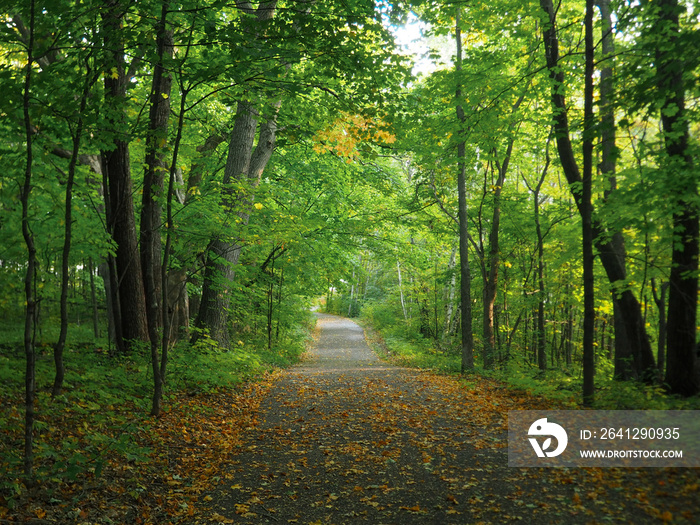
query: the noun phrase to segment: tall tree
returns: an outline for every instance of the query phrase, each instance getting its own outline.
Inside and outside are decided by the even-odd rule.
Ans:
[[[542,31],[546,62],[551,83],[550,96],[554,126],[554,130],[561,166],[580,213],[587,213],[582,208],[582,178],[570,135],[569,117],[565,94],[565,78],[564,69],[560,63],[559,40],[557,25],[556,12],[551,0],[540,0],[540,5],[546,15],[545,24]],[[649,380],[655,376],[655,363],[640,304],[633,292],[625,283],[626,273],[619,256],[607,233],[601,224],[593,217],[591,226],[594,242],[601,262],[612,286],[617,292],[626,333],[630,346],[634,351],[633,357],[635,369]]]
[[[230,136],[227,160],[224,172],[224,184],[223,205],[228,215],[239,218],[235,222],[244,225],[248,223],[254,196],[252,192],[257,186],[274,149],[277,129],[277,117],[281,101],[273,102],[271,109],[261,104],[259,108],[248,99],[238,100],[234,125]],[[220,235],[212,239],[208,248],[200,307],[194,327],[207,330],[209,336],[224,347],[228,346],[228,310],[231,298],[228,292],[235,274],[234,267],[237,263],[243,246],[242,240]],[[253,47],[262,45],[265,28],[275,16],[277,0],[260,2],[256,9],[250,2],[239,2],[237,7],[248,21],[244,30]],[[201,333],[196,331],[193,340],[197,339]],[[256,98],[250,93],[247,98]]]
[[[276,133],[276,112],[262,125],[256,147],[255,138],[258,125],[257,111],[248,101],[239,101],[230,141],[224,177],[224,183],[227,188],[224,197],[224,206],[230,213],[238,216],[241,224],[247,224],[252,206],[252,194],[247,191],[234,189],[234,182],[238,181],[245,187],[253,190],[257,185],[274,148]],[[201,303],[195,326],[208,331],[208,335],[224,347],[228,346],[228,309],[230,302],[230,297],[227,292],[235,275],[234,267],[238,261],[243,245],[241,240],[231,241],[225,238],[217,237],[212,240],[208,249],[208,258],[205,270]],[[195,341],[200,334],[195,331]]]
[[[149,341],[146,301],[140,262],[133,196],[134,191],[131,173],[128,130],[124,112],[129,82],[125,59],[126,53],[122,25],[129,5],[121,0],[108,0],[102,10],[102,21],[104,54],[105,117],[109,130],[109,144],[102,152],[102,171],[106,181],[105,197],[108,227],[116,245],[115,267],[111,277],[115,286],[112,293],[119,312],[118,329],[125,341]]]
[[[545,163],[541,170],[539,179],[535,185],[530,184],[524,174],[522,177],[525,184],[533,195],[533,199],[535,230],[537,241],[537,282],[538,294],[536,346],[538,368],[546,371],[547,365],[545,319],[545,306],[546,302],[545,279],[544,235],[541,223],[541,190],[546,178],[551,161],[550,153],[551,135],[547,140],[545,151]]]
[[[485,177],[495,169],[497,175],[491,184],[487,184],[485,178],[484,191],[484,197],[489,194],[493,194],[491,225],[488,235],[488,248],[483,247],[483,240],[479,241],[481,245],[479,251],[481,262],[483,282],[482,294],[483,318],[482,332],[483,336],[483,364],[485,369],[491,369],[494,365],[496,355],[495,326],[494,312],[498,288],[498,282],[500,266],[500,251],[501,199],[514,139],[511,139],[508,145],[508,150],[503,164],[499,163],[494,150],[494,158],[490,163],[490,169],[485,169]]]
[[[459,229],[460,281],[461,325],[461,367],[462,373],[472,370],[474,366],[473,350],[474,346],[472,323],[471,292],[471,275],[469,261],[469,245],[468,216],[466,192],[466,140],[465,133],[466,117],[462,103],[462,89],[460,76],[462,69],[462,38],[460,18],[461,7],[457,6],[455,21],[455,36],[457,51],[455,67],[455,71],[458,78],[455,94],[456,104],[456,114],[459,127],[457,149],[458,171],[458,207]]]
[[[604,199],[607,204],[617,189],[616,167],[617,163],[616,129],[614,95],[614,81],[615,41],[611,6],[609,0],[597,0],[601,18],[601,42],[602,52],[600,76],[600,110],[601,160],[599,166],[600,172],[608,181],[609,185],[604,194]],[[624,322],[617,290],[612,288],[614,334],[615,338],[614,377],[624,380],[636,377],[638,372],[633,365],[633,350],[630,346]],[[625,241],[621,231],[617,228],[611,235],[611,245],[616,253],[624,276],[627,277]]]
[[[63,356],[68,330],[68,294],[70,283],[70,278],[69,274],[71,249],[73,238],[73,194],[76,171],[83,139],[84,124],[84,116],[91,90],[98,77],[94,72],[91,64],[92,56],[91,50],[84,59],[85,71],[82,90],[75,124],[68,123],[71,133],[72,145],[66,177],[65,188],[64,243],[61,258],[60,324],[60,334],[54,348],[55,378],[52,390],[52,395],[57,396],[61,391],[65,374]]]
[[[226,226],[213,234],[207,252],[207,260],[203,278],[202,298],[195,326],[209,332],[209,337],[226,344],[229,295],[235,265],[245,244],[244,239],[261,176],[275,148],[278,130],[278,120],[302,135],[314,133],[313,126],[324,120],[334,123],[343,119],[343,109],[352,112],[366,126],[367,115],[360,115],[364,109],[373,119],[384,112],[370,105],[385,96],[380,87],[396,78],[393,72],[399,60],[390,53],[391,48],[380,46],[386,41],[387,31],[383,28],[373,7],[360,3],[330,2],[321,10],[314,2],[295,3],[293,8],[277,11],[277,2],[261,2],[256,7],[248,2],[237,3],[241,21],[236,30],[246,51],[255,58],[237,91],[231,94],[236,101],[236,113],[230,138],[221,196],[222,221]],[[309,108],[304,99],[317,100],[317,93],[329,94],[335,100],[331,102],[334,112],[322,107]],[[348,134],[344,145],[352,144],[358,139]],[[292,100],[301,102],[301,107],[286,104]],[[377,69],[387,71],[386,75],[376,74]]]
[[[24,441],[24,474],[28,485],[33,484],[34,470],[33,436],[35,420],[36,360],[35,346],[37,307],[36,285],[37,265],[37,252],[34,234],[29,219],[30,198],[32,190],[33,148],[33,132],[30,115],[32,76],[35,59],[35,0],[31,0],[29,8],[29,20],[26,67],[23,89],[23,118],[26,146],[26,160],[24,178],[20,194],[22,210],[21,227],[27,251],[27,267],[24,282],[24,287],[26,304],[24,330],[24,347],[26,363],[25,376],[25,418]]]
[[[525,98],[525,89],[511,108],[510,116],[513,120],[509,124],[507,128],[508,137],[503,158],[499,160],[499,152],[495,146],[492,151],[491,170],[496,172],[496,177],[490,185],[484,184],[484,197],[487,188],[491,188],[493,196],[491,224],[488,241],[488,254],[482,245],[479,251],[481,258],[482,272],[484,284],[482,292],[483,304],[483,348],[484,367],[488,369],[494,366],[496,347],[495,306],[499,282],[499,271],[501,263],[501,258],[499,238],[501,227],[501,204],[503,188],[509,168],[519,126],[517,118],[517,112]]]
[[[656,73],[656,80],[667,161],[665,165],[670,192],[674,199],[672,206],[673,231],[668,313],[666,382],[671,393],[689,396],[700,391],[700,379],[695,368],[697,343],[696,334],[698,283],[698,260],[700,249],[700,225],[698,217],[698,183],[690,148],[688,115],[686,110],[684,53],[681,35],[680,16],[686,9],[676,0],[656,0],[648,5],[654,10],[653,20]]]
[[[165,60],[173,55],[173,31],[167,27],[169,2],[164,0],[161,6],[161,13],[156,28],[156,55],[151,92],[151,103],[149,115],[149,129],[146,147],[144,185],[142,197],[141,220],[140,228],[141,234],[140,251],[146,306],[154,383],[154,393],[151,413],[156,416],[160,414],[163,383],[164,379],[159,356],[161,348],[161,338],[167,338],[168,334],[163,332],[163,317],[166,306],[163,302],[161,221],[165,173],[169,171],[166,156],[167,133],[170,114],[172,75],[166,68]]]
[[[593,234],[592,213],[593,213],[592,196],[594,134],[593,110],[594,94],[593,76],[594,72],[594,47],[593,28],[594,0],[586,0],[584,31],[584,53],[585,57],[584,100],[583,148],[583,169],[582,186],[579,206],[581,210],[582,224],[582,243],[583,265],[584,305],[583,338],[583,400],[585,406],[592,406],[594,401],[595,349],[594,345],[595,333],[595,298]]]

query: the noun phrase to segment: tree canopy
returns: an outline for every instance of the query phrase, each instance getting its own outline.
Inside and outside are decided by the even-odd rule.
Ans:
[[[11,384],[24,385],[25,427],[22,461],[25,479],[35,478],[37,367],[50,355],[54,398],[76,380],[72,347],[105,348],[110,360],[146,356],[151,415],[162,415],[169,390],[186,377],[180,364],[194,354],[239,356],[225,366],[246,368],[260,365],[259,351],[279,356],[298,343],[310,306],[368,321],[399,354],[408,348],[454,372],[496,374],[507,380],[538,377],[554,385],[583,384],[583,402],[594,407],[615,380],[688,398],[700,392],[700,360],[697,349],[698,265],[700,238],[697,167],[700,48],[699,5],[675,0],[529,2],[498,0],[492,2],[240,1],[7,1],[0,11],[0,157],[0,307],[3,319],[2,353],[16,358],[21,349],[27,370]],[[396,31],[410,19],[421,20],[424,73],[412,67],[417,58],[397,44]]]

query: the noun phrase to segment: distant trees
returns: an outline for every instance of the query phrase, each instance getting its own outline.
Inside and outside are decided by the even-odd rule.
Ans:
[[[474,352],[487,368],[506,366],[521,359],[542,369],[584,360],[585,398],[593,401],[593,372],[611,364],[615,378],[663,382],[671,392],[689,396],[697,392],[696,337],[698,232],[697,183],[690,180],[697,144],[689,132],[698,121],[687,100],[696,101],[697,61],[691,55],[698,43],[696,13],[672,0],[622,7],[604,1],[555,5],[543,0],[534,9],[506,0],[497,7],[449,6],[421,14],[430,24],[432,42],[457,40],[451,49],[456,59],[417,81],[411,95],[413,113],[406,118],[401,145],[410,160],[414,210],[410,216],[424,227],[411,226],[410,242],[415,248],[398,259],[402,276],[400,292],[409,335],[414,302],[433,296],[435,310],[462,310],[462,329],[474,322],[482,334],[466,328],[474,339]],[[449,239],[459,234],[470,250],[461,253],[462,262],[477,260],[458,279],[470,295],[445,306],[451,280]],[[414,287],[427,279],[416,252],[432,253],[435,245],[445,247],[436,268],[435,290]],[[667,337],[666,374],[661,379],[651,340]],[[448,331],[436,348],[450,348],[453,331]],[[368,313],[377,320],[380,304],[369,304]],[[670,281],[667,324],[664,287]],[[491,13],[508,13],[506,20],[490,20]],[[585,255],[577,244],[583,236],[587,242]],[[394,262],[385,275],[396,275]],[[398,300],[389,292],[385,301]],[[549,153],[550,140],[557,154]]]

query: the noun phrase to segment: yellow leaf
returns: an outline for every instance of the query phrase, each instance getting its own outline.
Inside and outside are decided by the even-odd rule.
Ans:
[[[161,95],[164,99],[168,99],[169,97],[169,95],[165,93],[161,93]]]
[[[111,69],[111,73],[110,75],[112,79],[117,79],[119,78],[119,74],[117,69],[116,67],[112,67]]]
[[[263,208],[263,205],[260,203],[255,203],[254,207],[259,210]]]

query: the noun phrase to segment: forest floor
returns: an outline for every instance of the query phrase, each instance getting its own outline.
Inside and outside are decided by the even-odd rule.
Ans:
[[[507,462],[507,411],[512,410],[557,408],[521,393],[507,390],[499,384],[478,378],[466,384],[446,376],[391,366],[381,361],[367,346],[362,329],[350,320],[320,314],[318,342],[304,363],[282,374],[261,402],[257,420],[242,436],[240,448],[220,460],[225,464],[224,482],[206,497],[212,506],[205,521],[264,523],[335,524],[484,523],[697,523],[700,518],[698,469],[509,468]]]
[[[0,525],[20,523],[43,524],[221,524],[226,523],[371,524],[527,523],[538,524],[669,523],[690,524],[700,522],[700,469],[562,468],[511,468],[507,460],[507,416],[509,410],[560,408],[547,401],[476,375],[466,379],[389,365],[368,348],[362,329],[350,320],[319,314],[314,348],[299,365],[232,387],[206,392],[185,390],[169,396],[166,414],[157,419],[149,418],[140,407],[119,405],[119,415],[129,423],[122,427],[139,447],[138,451],[118,434],[107,436],[104,410],[79,397],[53,401],[43,389],[37,406],[42,418],[41,445],[72,450],[74,463],[63,465],[63,476],[46,476],[33,487],[23,489],[20,481],[8,483],[18,491],[0,490]],[[7,454],[21,445],[20,401],[0,392],[9,427],[0,436],[0,473]],[[53,455],[44,453],[41,467],[48,467]],[[105,434],[95,443],[96,432]]]

